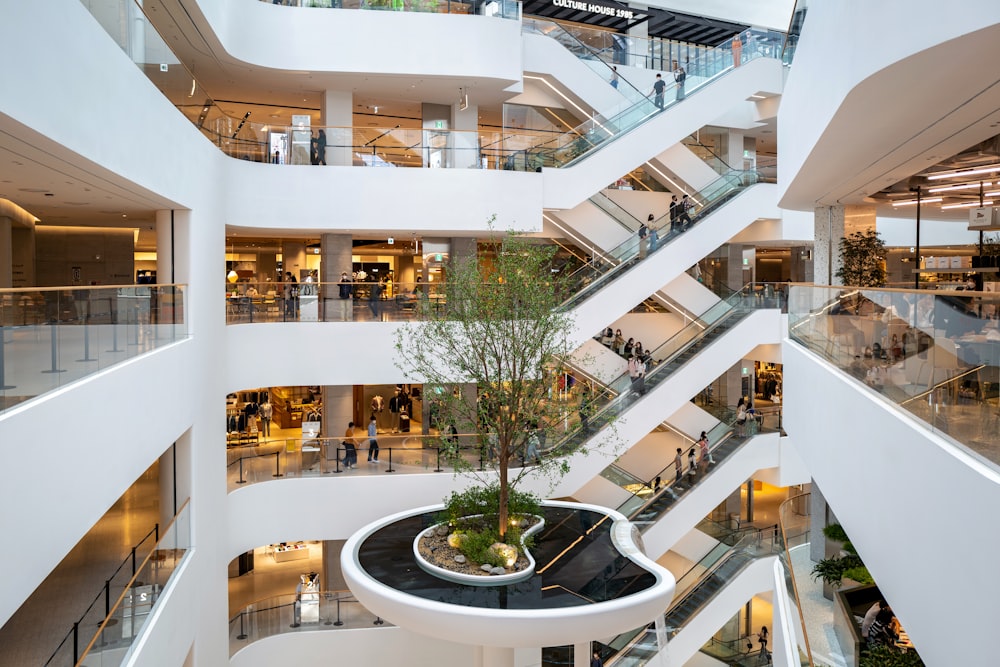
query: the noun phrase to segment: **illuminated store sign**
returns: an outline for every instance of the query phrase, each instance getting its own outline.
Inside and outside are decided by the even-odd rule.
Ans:
[[[584,11],[602,15],[631,20],[634,15],[632,10],[607,6],[599,4],[577,0],[552,0],[552,6],[579,11]]]

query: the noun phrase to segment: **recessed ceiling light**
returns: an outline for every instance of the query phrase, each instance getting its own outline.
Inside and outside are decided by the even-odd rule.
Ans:
[[[22,192],[37,193],[44,193],[49,191],[47,189],[39,188],[19,188],[18,190]]]

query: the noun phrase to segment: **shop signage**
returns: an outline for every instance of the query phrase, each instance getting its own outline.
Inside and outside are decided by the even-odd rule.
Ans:
[[[596,14],[631,20],[634,18],[634,12],[629,9],[609,6],[592,2],[577,0],[551,0],[551,4],[555,7],[588,12]]]
[[[974,231],[989,230],[1000,229],[1000,208],[991,207],[986,207],[970,208],[969,226],[969,230]]]

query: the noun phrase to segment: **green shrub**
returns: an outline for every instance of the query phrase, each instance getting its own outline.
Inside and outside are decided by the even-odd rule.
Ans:
[[[872,584],[876,583],[866,567],[862,565],[863,566],[852,567],[843,571],[842,578],[850,579],[864,585]]]
[[[441,520],[446,521],[453,525],[460,519],[479,514],[496,516],[499,512],[499,483],[482,486],[474,486],[459,492],[454,492],[444,501],[445,507]],[[508,510],[509,516],[537,515],[541,513],[538,497],[512,488],[509,491]]]
[[[837,523],[833,523],[824,527],[822,533],[829,539],[841,542],[848,542],[849,539],[841,524]]]
[[[850,554],[840,558],[834,558],[824,559],[816,563],[811,573],[814,579],[821,579],[826,583],[836,588],[840,587],[842,583],[842,579],[847,571],[852,569],[859,568],[864,569],[864,565],[860,558],[855,554]]]
[[[895,647],[886,645],[881,645],[870,648],[866,653],[862,653],[858,667],[925,667],[923,662],[915,651],[903,651]]]

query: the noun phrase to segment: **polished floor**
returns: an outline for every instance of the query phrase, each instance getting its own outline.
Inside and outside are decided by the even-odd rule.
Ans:
[[[0,667],[41,667],[56,652],[58,658],[51,663],[54,667],[70,667],[72,663],[72,641],[59,645],[72,629],[73,623],[82,619],[79,644],[81,649],[89,643],[105,615],[103,590],[107,579],[112,578],[112,605],[131,576],[131,549],[151,531],[159,518],[159,465],[155,462],[123,495],[65,557],[0,630]],[[137,551],[137,563],[148,554],[154,542],[150,536]],[[123,561],[128,561],[118,575],[113,575]],[[99,597],[93,608],[88,613],[88,606]]]

